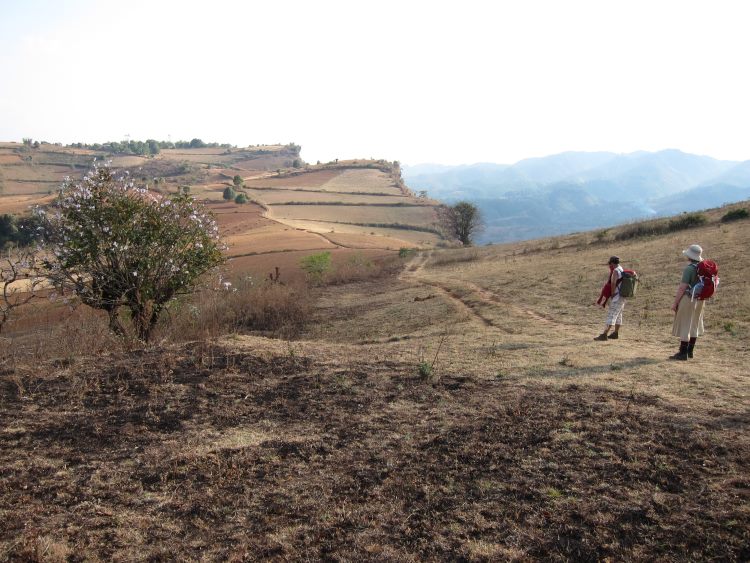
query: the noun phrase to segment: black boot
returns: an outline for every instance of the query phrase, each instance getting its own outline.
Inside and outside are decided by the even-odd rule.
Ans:
[[[676,360],[687,361],[688,357],[688,342],[681,342],[679,351],[673,355],[668,358],[672,360]]]
[[[696,337],[691,337],[688,344],[687,349],[687,354],[688,358],[692,359],[693,357],[694,350],[697,339]]]

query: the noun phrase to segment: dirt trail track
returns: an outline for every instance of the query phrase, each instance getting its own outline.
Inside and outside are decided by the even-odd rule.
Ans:
[[[554,321],[541,315],[530,309],[519,306],[506,300],[502,300],[498,295],[472,282],[464,281],[459,282],[461,287],[471,292],[467,294],[459,293],[448,284],[426,277],[425,270],[432,253],[419,253],[401,274],[400,279],[407,282],[431,287],[437,290],[459,310],[467,312],[485,326],[492,327],[505,332],[512,332],[507,329],[497,325],[492,319],[478,311],[476,307],[466,299],[469,295],[475,300],[492,307],[501,306],[505,311],[509,311],[514,315],[530,318],[534,321],[548,327],[554,327],[565,323]]]

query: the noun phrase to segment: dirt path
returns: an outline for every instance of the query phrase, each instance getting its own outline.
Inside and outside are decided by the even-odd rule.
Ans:
[[[399,277],[404,282],[428,286],[437,290],[460,310],[468,312],[484,325],[496,328],[504,332],[513,332],[499,326],[489,318],[477,310],[476,306],[468,302],[466,295],[459,294],[448,284],[426,277],[425,271],[432,253],[419,253],[407,266]],[[512,311],[520,316],[524,316],[547,327],[554,327],[568,323],[553,320],[527,308],[519,306],[507,300],[503,300],[496,294],[472,282],[461,280],[459,283],[461,288],[470,290],[470,295],[481,303],[494,307],[499,306]]]
[[[481,301],[488,304],[495,304],[510,308],[539,322],[551,326],[555,326],[561,324],[567,324],[553,320],[527,308],[519,306],[506,300],[502,300],[499,296],[494,293],[471,282],[463,282],[465,287],[470,288]]]
[[[484,326],[494,328],[506,333],[510,333],[511,331],[494,323],[493,320],[484,315],[471,305],[465,301],[449,287],[426,278],[423,274],[432,252],[427,253],[418,253],[407,266],[399,276],[400,280],[405,282],[429,287],[439,292],[442,297],[453,305],[459,314],[463,313],[467,315],[480,323]]]
[[[349,249],[362,250],[366,247],[357,247],[343,244],[335,241],[321,233],[316,232],[307,230],[305,231],[313,234],[322,239],[337,247],[342,248]]]

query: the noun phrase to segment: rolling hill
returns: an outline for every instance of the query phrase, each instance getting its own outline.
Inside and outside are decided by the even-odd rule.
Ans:
[[[335,261],[359,254],[370,259],[392,255],[402,248],[432,248],[443,239],[436,225],[436,200],[416,196],[404,184],[397,164],[379,160],[348,160],[316,165],[305,165],[299,157],[300,146],[294,145],[261,145],[252,147],[190,148],[163,149],[153,157],[114,153],[105,149],[77,148],[44,143],[38,146],[14,143],[0,143],[0,213],[25,214],[34,205],[44,205],[52,201],[56,190],[66,177],[80,177],[95,163],[109,162],[112,167],[129,173],[135,182],[164,194],[185,189],[204,202],[215,214],[227,242],[232,272],[265,276],[269,267],[269,256],[273,255],[273,266],[281,267],[287,276],[300,274],[299,261],[308,253],[331,251]],[[249,203],[241,205],[223,200],[223,192],[229,186],[248,195]],[[239,177],[243,185],[234,187],[234,177]]]

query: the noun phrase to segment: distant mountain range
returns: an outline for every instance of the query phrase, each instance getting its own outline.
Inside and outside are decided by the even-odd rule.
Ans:
[[[626,154],[603,152],[569,152],[538,158],[526,159],[512,165],[485,163],[456,166],[425,164],[403,167],[403,175],[410,188],[416,191],[424,190],[432,197],[448,202],[467,200],[476,203],[483,210],[486,227],[478,242],[519,240],[608,226],[640,218],[704,209],[750,198],[750,161],[741,162],[718,160],[710,157],[694,155],[671,149],[653,153],[642,151]]]

